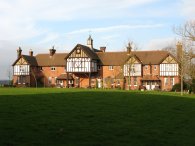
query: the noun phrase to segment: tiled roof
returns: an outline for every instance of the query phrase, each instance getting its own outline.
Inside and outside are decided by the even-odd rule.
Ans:
[[[73,50],[65,57],[68,58],[77,47],[80,47],[87,55],[88,56],[92,59],[98,60],[99,59],[96,53],[90,48],[86,46],[79,44],[77,44]],[[96,49],[95,48],[95,50],[96,50]]]
[[[152,81],[156,81],[160,80],[158,76],[148,75],[143,76],[143,79],[140,80],[146,81],[150,81],[148,80]]]
[[[29,64],[33,66],[37,66],[37,61],[35,57],[33,56],[22,55],[23,57]]]
[[[97,52],[97,54],[103,66],[104,65],[123,65],[127,59],[131,56],[135,55],[139,60],[143,64],[159,64],[163,61],[162,60],[166,58],[169,54],[167,51],[133,51],[129,56],[127,52]]]
[[[37,62],[36,58],[33,56],[22,55],[17,59],[16,60],[13,64],[13,67],[21,57],[25,59],[29,65],[33,66],[37,66],[38,65]]]
[[[111,65],[115,66],[124,64],[124,63],[128,58],[129,57],[126,52],[97,52],[97,54],[99,58],[102,65]]]
[[[156,50],[158,51],[134,51],[133,54],[135,54],[140,60],[143,64],[160,64],[163,60],[164,59],[169,55],[168,51],[160,51]]]
[[[37,59],[38,66],[64,66],[66,65],[65,60],[66,55],[67,57],[67,53],[56,53],[52,56],[49,55],[51,54],[40,54],[36,55],[36,59]]]
[[[56,80],[66,80],[67,78],[67,74],[62,74],[56,78],[58,79]],[[73,79],[72,75],[69,75],[69,79]]]

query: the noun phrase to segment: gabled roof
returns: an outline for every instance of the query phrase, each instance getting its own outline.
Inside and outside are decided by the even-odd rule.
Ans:
[[[119,65],[123,65],[128,58],[129,57],[126,52],[97,52],[97,54],[99,58],[102,65],[111,65],[115,66]]]
[[[52,56],[49,55],[51,54],[40,54],[36,55],[36,59],[37,59],[38,66],[65,66],[66,64],[64,58],[69,54],[67,53],[56,53]]]
[[[86,46],[79,44],[77,44],[71,52],[67,55],[65,59],[66,59],[73,53],[76,48],[77,50],[77,47],[81,47],[79,48],[84,51],[87,55],[89,57],[92,59],[98,60],[99,59],[96,53],[90,48]]]
[[[33,66],[37,66],[38,65],[37,62],[36,58],[34,56],[22,55],[20,57],[16,59],[16,61],[11,65],[13,66],[18,62],[20,58],[23,58],[29,65]]]
[[[163,61],[162,60],[166,58],[169,54],[167,51],[132,51],[132,52],[129,56],[127,52],[97,52],[98,57],[99,57],[102,64],[103,65],[123,65],[130,57],[134,56],[143,64],[159,64]]]
[[[144,64],[160,64],[164,58],[165,59],[169,54],[168,51],[160,51],[156,50],[158,51],[133,51],[133,55],[134,53],[139,59],[142,63],[142,64],[146,65]]]

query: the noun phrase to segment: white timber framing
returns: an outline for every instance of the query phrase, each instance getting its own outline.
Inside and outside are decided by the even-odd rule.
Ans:
[[[171,56],[168,56],[160,65],[160,76],[178,76],[179,74],[179,66],[175,59]]]

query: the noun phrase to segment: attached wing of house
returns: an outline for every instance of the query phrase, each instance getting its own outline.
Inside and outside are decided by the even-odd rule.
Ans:
[[[74,73],[84,73],[97,72],[97,67],[98,57],[94,51],[89,48],[89,47],[78,44],[67,56],[65,59],[67,64],[67,72]]]

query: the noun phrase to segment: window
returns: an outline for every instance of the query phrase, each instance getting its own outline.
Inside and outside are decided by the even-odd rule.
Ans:
[[[55,71],[57,69],[55,67],[51,67],[51,71]]]
[[[48,84],[51,84],[52,82],[52,78],[50,77],[48,77]]]
[[[164,78],[164,85],[168,85],[168,78]]]
[[[39,67],[39,70],[42,71],[44,69],[41,67]]]
[[[98,70],[101,70],[101,66],[99,65],[97,66]]]
[[[173,87],[174,83],[174,78],[172,77],[171,76],[170,81],[170,82]]]
[[[19,66],[19,70],[20,72],[24,72],[25,70],[24,66]]]
[[[75,80],[75,84],[78,85],[79,85],[79,80],[78,76]]]
[[[113,70],[114,69],[113,66],[109,66],[109,70]]]
[[[73,85],[71,84],[73,84],[73,80],[69,80],[69,84]]]
[[[157,70],[157,65],[154,65],[154,70]]]
[[[147,70],[148,69],[148,65],[145,65],[145,69]]]
[[[134,77],[134,85],[138,86],[137,85],[137,77]]]
[[[55,77],[55,84],[57,84],[57,77]]]

